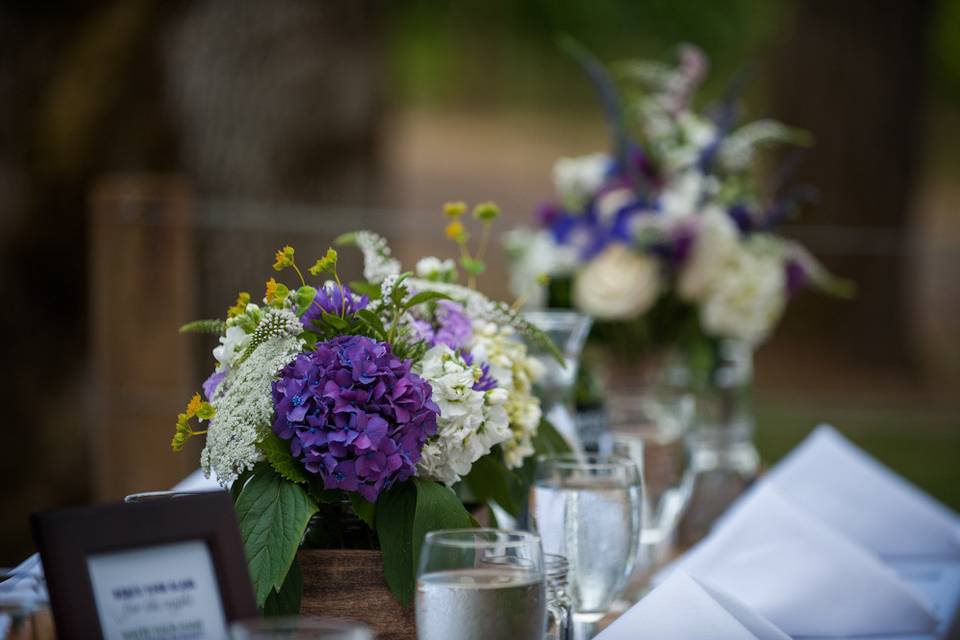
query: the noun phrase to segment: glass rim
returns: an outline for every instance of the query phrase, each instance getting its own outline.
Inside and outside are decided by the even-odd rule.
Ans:
[[[361,632],[367,634],[371,634],[371,629],[362,623],[343,619],[322,617],[295,615],[290,616],[245,618],[233,621],[230,625],[230,629],[239,629],[246,628],[256,631],[279,631],[284,629],[312,631],[327,631],[349,633]]]
[[[573,328],[578,328],[592,323],[592,317],[586,314],[571,309],[557,308],[548,308],[546,309],[535,309],[522,311],[522,316],[527,320],[542,330],[549,330],[549,328],[560,328],[564,327]]]
[[[538,456],[537,460],[538,464],[564,470],[582,469],[587,470],[614,470],[621,469],[636,470],[636,463],[630,457],[618,454],[588,454],[581,456],[577,454],[548,454]],[[597,461],[601,459],[606,460],[603,462]]]
[[[185,497],[215,493],[220,490],[215,489],[211,490],[161,490],[138,492],[126,495],[122,501],[126,503],[133,503],[144,499],[148,500]]]
[[[520,546],[532,543],[541,544],[540,536],[534,533],[526,531],[489,528],[443,529],[427,532],[423,543],[441,546],[466,549],[483,549],[507,546]],[[491,535],[500,539],[484,540],[476,536]],[[465,538],[459,541],[457,537]],[[465,539],[470,535],[472,539]]]

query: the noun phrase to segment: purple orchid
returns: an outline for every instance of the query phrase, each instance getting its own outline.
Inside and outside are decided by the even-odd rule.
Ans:
[[[361,336],[341,336],[318,344],[315,351],[302,354],[283,369],[273,387],[275,414],[273,430],[282,439],[289,440],[291,454],[302,463],[307,472],[318,475],[326,488],[357,492],[370,502],[374,502],[381,491],[414,475],[425,440],[436,432],[439,409],[431,398],[432,390],[429,384],[410,370],[411,362],[395,357],[387,344]]]

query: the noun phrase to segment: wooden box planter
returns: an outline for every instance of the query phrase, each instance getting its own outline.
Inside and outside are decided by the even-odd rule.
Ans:
[[[402,608],[389,589],[383,574],[381,551],[353,550],[303,549],[298,556],[303,575],[303,593],[300,612],[305,615],[322,616],[360,621],[375,630],[377,640],[416,640],[416,632],[413,610]]]

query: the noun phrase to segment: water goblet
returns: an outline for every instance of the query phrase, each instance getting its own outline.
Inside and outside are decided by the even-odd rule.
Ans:
[[[566,455],[540,458],[537,476],[531,492],[531,513],[546,553],[564,555],[569,561],[569,586],[573,604],[573,618],[579,633],[605,616],[616,598],[626,585],[637,555],[642,521],[642,483],[638,468],[630,458],[614,455]]]
[[[421,553],[417,579],[416,608],[417,635],[419,640],[484,640],[492,638],[510,638],[514,640],[543,640],[546,624],[546,597],[543,555],[539,537],[532,533],[491,529],[436,530],[427,534]]]

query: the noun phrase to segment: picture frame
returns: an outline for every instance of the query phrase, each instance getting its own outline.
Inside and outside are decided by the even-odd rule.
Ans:
[[[193,624],[208,629],[224,629],[233,621],[254,617],[258,614],[232,501],[227,493],[218,491],[163,500],[82,507],[32,514],[31,527],[42,561],[58,638],[62,640],[122,637],[121,626],[128,630],[139,622],[163,620],[163,624]],[[194,619],[184,621],[192,606]]]

